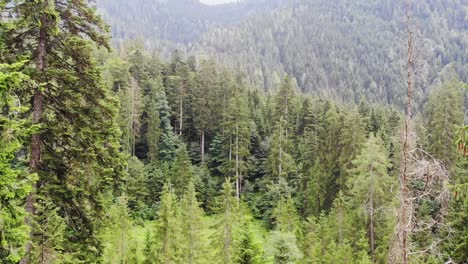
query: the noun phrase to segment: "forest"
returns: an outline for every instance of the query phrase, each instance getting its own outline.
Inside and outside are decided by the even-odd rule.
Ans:
[[[264,1],[206,7],[197,1],[182,0],[192,7],[192,20],[185,17],[182,2],[175,2],[165,10],[153,5],[162,17],[172,13],[182,17],[166,36],[156,34],[165,20],[159,20],[145,33],[163,41],[181,41],[162,54],[159,49],[120,30],[133,15],[109,18],[109,24],[122,24],[114,32],[94,4],[86,0],[0,0],[0,205],[0,262],[7,264],[103,263],[114,264],[210,264],[277,264],[468,263],[468,144],[466,48],[458,1],[429,1],[414,12],[415,18],[391,1],[379,1],[381,8],[371,11],[401,16],[401,24],[392,28],[403,36],[388,43],[380,38],[365,37],[359,40],[368,53],[353,50],[345,39],[357,32],[359,23],[351,27],[354,31],[344,33],[343,21],[337,20],[332,8],[321,17],[310,15],[309,10],[329,9],[322,1],[290,1],[298,6],[281,6],[283,1],[272,1],[265,11],[257,11]],[[342,10],[341,18],[348,21],[349,15],[376,26],[367,34],[379,36],[380,26],[391,27],[392,22],[374,22],[365,19],[366,1],[333,0],[329,2]],[[419,58],[421,33],[433,41],[429,32],[450,32],[452,38],[435,40],[427,45],[437,46],[437,57],[427,54]],[[271,50],[251,41],[249,34],[262,38],[270,33],[262,27],[284,19],[289,21],[272,40],[258,42],[270,44]],[[428,31],[418,32],[421,12],[430,21],[444,20],[445,16],[438,16],[439,3],[455,16]],[[238,15],[236,23],[221,19],[229,12]],[[317,50],[310,50],[305,43],[313,38]],[[190,26],[202,21],[202,12],[206,23],[191,31]],[[127,9],[116,1],[114,8],[120,13]],[[308,33],[318,34],[321,27],[325,35],[315,39]],[[402,42],[394,53],[390,49],[398,41]],[[393,54],[384,60],[383,51]],[[118,43],[111,41],[118,31]],[[276,55],[286,64],[277,64]],[[218,43],[226,48],[213,49]],[[232,38],[218,36],[233,33]],[[216,23],[223,27],[211,30]]]

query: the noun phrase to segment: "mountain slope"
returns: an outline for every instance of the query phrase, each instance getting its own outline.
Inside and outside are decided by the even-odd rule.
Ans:
[[[207,6],[196,0],[135,0],[131,1],[117,0],[101,0],[100,5],[103,13],[112,26],[114,38],[118,40],[144,38],[148,47],[157,47],[162,42],[178,43],[178,48],[185,46],[189,53],[202,54],[242,70],[253,85],[266,90],[274,90],[285,73],[293,75],[302,91],[325,97],[332,97],[344,101],[358,101],[366,99],[372,102],[388,103],[402,105],[404,96],[405,40],[406,25],[405,20],[406,1],[400,0],[246,0],[238,4]],[[466,7],[461,0],[428,0],[415,2],[412,15],[421,31],[417,46],[421,52],[418,63],[419,73],[415,96],[416,101],[423,102],[431,88],[443,80],[457,76],[464,81],[468,81],[468,69],[466,65],[468,36],[464,33],[468,28],[465,16]],[[165,43],[165,50],[176,45]]]
[[[244,70],[252,83],[267,90],[273,89],[277,86],[279,78],[285,73],[293,75],[303,91],[319,95],[356,101],[366,98],[372,101],[401,104],[404,97],[405,35],[406,25],[404,20],[405,6],[402,1],[386,0],[371,1],[355,0],[311,0],[299,1],[293,5],[248,19],[238,26],[227,29],[219,29],[209,32],[194,50],[213,56],[225,64],[231,64]],[[462,1],[427,0],[418,2],[413,15],[421,29],[421,37],[418,42],[418,47],[421,51],[419,63],[420,74],[416,99],[424,99],[428,87],[439,83],[439,74],[444,70],[450,74],[455,70],[462,79],[467,80],[466,53],[467,36],[463,33],[466,27]]]
[[[236,3],[217,5],[212,6],[203,4],[197,0],[134,0],[130,1],[124,0],[102,0],[97,2],[100,11],[112,27],[114,39],[132,39],[137,38],[166,40],[174,42],[187,43],[197,40],[210,29],[222,26],[233,25],[241,21],[244,17],[249,16],[261,11],[274,8],[282,4],[285,0],[252,0]]]

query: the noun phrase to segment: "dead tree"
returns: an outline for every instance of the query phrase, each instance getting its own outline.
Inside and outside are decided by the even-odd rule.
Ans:
[[[411,241],[411,237],[420,232],[427,232],[440,228],[447,212],[449,198],[449,192],[447,188],[449,179],[449,174],[440,161],[436,160],[428,153],[421,149],[416,148],[416,137],[412,125],[412,117],[413,93],[415,85],[415,78],[417,70],[416,62],[420,53],[415,47],[415,43],[417,38],[417,31],[411,20],[410,9],[411,5],[410,0],[407,1],[406,19],[407,27],[406,38],[407,56],[406,65],[407,89],[406,111],[404,129],[402,135],[402,157],[400,167],[400,174],[399,179],[400,183],[398,216],[398,220],[394,236],[390,248],[388,259],[388,263],[401,264],[407,264],[410,256],[425,254],[436,254],[438,244],[443,240],[441,239],[435,239],[434,243],[423,247],[416,245]],[[431,199],[439,205],[439,209],[436,216],[428,218],[420,218],[419,215],[421,202],[426,199]]]

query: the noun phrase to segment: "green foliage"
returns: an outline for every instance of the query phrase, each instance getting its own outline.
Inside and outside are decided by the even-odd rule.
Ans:
[[[208,259],[206,254],[207,250],[207,241],[205,241],[202,234],[203,230],[203,225],[201,220],[203,213],[199,206],[196,195],[194,183],[190,181],[183,196],[180,203],[180,210],[181,240],[179,246],[181,249],[181,262],[189,264],[205,263]]]
[[[234,263],[235,259],[234,252],[235,230],[236,224],[239,218],[238,211],[239,206],[238,202],[233,194],[233,190],[231,181],[228,177],[224,182],[221,196],[218,199],[217,207],[218,215],[218,220],[216,224],[216,231],[212,238],[213,244],[216,248],[216,258],[225,264]]]
[[[166,186],[164,192],[162,193],[160,206],[156,226],[156,235],[159,239],[156,245],[157,258],[156,263],[178,263],[180,259],[180,249],[179,245],[180,241],[180,228],[179,217],[180,213],[176,197],[173,191]]]
[[[456,135],[456,128],[463,124],[463,100],[461,94],[461,83],[455,80],[453,80],[445,85],[437,88],[432,91],[427,104],[425,113],[427,121],[426,127],[431,130],[428,136],[428,151],[436,158],[441,160],[446,167],[450,170],[453,168],[457,158],[457,151],[453,144],[457,140]]]
[[[20,71],[25,62],[19,62],[11,65],[7,64],[0,64],[0,180],[0,261],[3,263],[15,263],[19,261],[24,253],[23,246],[27,240],[28,229],[24,224],[26,214],[22,205],[25,197],[32,189],[32,184],[35,179],[34,175],[29,174],[18,159],[15,158],[23,143],[23,140],[33,132],[32,127],[28,124],[28,120],[20,117],[27,109],[21,106],[22,103],[19,98],[15,96],[13,90],[27,84],[28,76]]]

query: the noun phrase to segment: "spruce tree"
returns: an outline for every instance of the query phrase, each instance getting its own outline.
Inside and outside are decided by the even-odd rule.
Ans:
[[[463,103],[461,93],[461,84],[457,81],[454,80],[441,87],[436,88],[432,92],[427,105],[426,104],[427,128],[431,131],[428,135],[428,143],[429,147],[427,150],[438,159],[440,159],[447,168],[447,169],[452,170],[457,159],[457,152],[453,145],[456,140],[456,127],[462,125],[463,121]]]
[[[38,174],[39,180],[34,191],[27,196],[26,209],[30,214],[35,214],[34,201],[37,194],[53,205],[44,208],[54,210],[67,223],[60,247],[64,251],[72,253],[81,261],[92,262],[100,255],[101,247],[95,231],[96,224],[102,216],[102,206],[99,196],[122,171],[122,165],[119,152],[119,135],[115,118],[117,103],[103,84],[100,72],[92,55],[94,45],[108,47],[106,34],[108,29],[96,12],[86,1],[61,1],[41,0],[37,1],[7,1],[5,12],[13,14],[10,19],[14,25],[4,32],[5,45],[8,49],[5,55],[8,60],[16,60],[22,56],[30,59],[26,66],[35,85],[31,88],[18,90],[18,96],[32,103],[32,123],[41,127],[31,137],[29,161],[30,172]],[[30,263],[31,249],[37,248],[41,241],[32,230],[30,243],[26,246],[27,256],[22,260],[22,264]]]
[[[174,189],[175,194],[180,197],[186,190],[190,182],[194,182],[195,180],[194,173],[191,162],[189,158],[186,146],[182,142],[179,147],[176,153],[176,157],[172,165],[170,175],[170,180]]]
[[[180,263],[180,249],[179,245],[180,241],[179,209],[176,196],[173,191],[166,186],[161,198],[156,227],[156,237],[158,238],[157,247],[157,259],[156,263],[162,263],[166,264],[173,263]]]
[[[199,202],[197,200],[195,186],[191,180],[188,185],[180,203],[180,214],[181,236],[181,242],[179,246],[181,249],[181,262],[189,264],[206,263],[207,259],[206,256],[207,250],[203,235],[203,225],[202,220],[203,212],[200,208]]]
[[[388,174],[388,170],[391,166],[388,160],[386,150],[384,149],[382,140],[371,134],[364,147],[361,154],[352,162],[355,167],[349,171],[351,176],[348,183],[350,192],[353,196],[354,202],[360,207],[364,208],[368,218],[368,226],[369,242],[371,255],[374,259],[375,250],[378,245],[376,237],[377,233],[381,233],[381,231],[377,232],[374,230],[379,229],[378,222],[378,213],[383,206],[391,200],[389,193],[394,183],[392,179]]]
[[[113,263],[130,264],[130,250],[132,246],[132,238],[131,229],[133,225],[130,217],[130,213],[127,205],[128,201],[125,194],[116,198],[114,203],[110,206],[108,214],[108,223],[106,223],[104,234],[104,239],[107,243],[103,253],[104,263],[115,264]]]
[[[261,264],[266,262],[263,259],[263,254],[262,245],[256,240],[252,226],[251,220],[248,216],[242,220],[242,224],[238,227],[238,231],[236,232],[235,249],[234,253],[235,257],[234,263],[241,264]]]
[[[157,79],[151,81],[149,85],[150,86],[150,90],[145,102],[146,120],[147,128],[146,139],[148,146],[148,154],[147,152],[148,160],[152,163],[159,161],[160,142],[162,135],[163,131],[161,126],[162,124],[159,110],[158,106],[158,102],[160,99],[160,95],[163,91],[162,82],[160,77],[155,78]]]
[[[246,170],[246,159],[249,154],[251,127],[250,118],[247,107],[246,94],[241,83],[237,83],[234,88],[233,95],[230,99],[227,106],[224,126],[226,141],[230,141],[229,152],[229,158],[231,162],[227,163],[232,169],[227,171],[235,171],[236,187],[236,196],[239,200],[240,198],[242,190],[243,177]]]
[[[234,263],[235,258],[234,255],[235,238],[234,237],[236,225],[238,221],[238,202],[233,194],[232,183],[228,177],[223,184],[222,194],[218,199],[217,209],[218,211],[218,220],[216,226],[216,231],[212,238],[213,239],[213,243],[216,247],[216,257],[221,263],[226,264]]]
[[[342,190],[346,187],[347,177],[347,170],[353,167],[351,163],[359,153],[366,140],[366,131],[365,124],[361,116],[357,107],[355,106],[344,116],[343,129],[340,138],[340,144],[342,147],[342,151],[340,155],[340,162],[341,166],[340,179],[338,180],[338,184]]]

